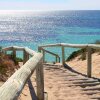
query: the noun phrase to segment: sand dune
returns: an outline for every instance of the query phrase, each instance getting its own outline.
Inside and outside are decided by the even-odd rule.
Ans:
[[[87,74],[87,60],[82,60],[84,61],[77,59],[80,57],[76,57],[75,59],[69,62],[66,62],[68,65],[77,71],[84,74]],[[94,54],[92,54],[92,76],[94,77],[98,77],[99,79],[100,75],[100,55],[96,53]]]

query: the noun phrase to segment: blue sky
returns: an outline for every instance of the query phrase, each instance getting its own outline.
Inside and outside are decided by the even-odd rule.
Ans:
[[[33,11],[38,10],[44,10],[42,11],[49,10],[100,10],[100,0],[0,0],[0,10],[35,10]]]

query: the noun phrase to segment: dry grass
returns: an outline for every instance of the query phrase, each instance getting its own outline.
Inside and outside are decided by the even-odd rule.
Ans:
[[[6,55],[1,52],[0,53],[0,81],[6,81],[15,71],[15,70],[19,68],[19,66],[15,64],[14,60],[13,59],[10,55]]]

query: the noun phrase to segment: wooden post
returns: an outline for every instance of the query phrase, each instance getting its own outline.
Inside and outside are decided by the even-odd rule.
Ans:
[[[23,51],[24,54],[23,59],[23,64],[25,64],[29,59],[29,55],[24,49]]]
[[[43,50],[42,49],[43,53],[43,63],[45,63],[45,51]]]
[[[6,54],[7,54],[7,51],[6,50],[2,50],[3,53]]]
[[[58,58],[56,55],[56,64],[58,60],[57,58]]]
[[[66,64],[65,63],[65,55],[64,46],[62,46],[62,65]]]
[[[87,50],[87,76],[90,77],[91,77],[92,69],[92,59],[91,52],[92,54],[91,48],[88,47]]]
[[[36,68],[36,76],[37,90],[37,96],[38,100],[44,100],[44,81],[43,68],[43,60],[41,60]]]
[[[59,58],[59,64],[60,62],[60,56]]]
[[[38,52],[41,52],[41,47],[38,47]]]
[[[13,54],[12,54],[15,59],[16,57],[16,51],[13,47],[12,51],[13,49]]]

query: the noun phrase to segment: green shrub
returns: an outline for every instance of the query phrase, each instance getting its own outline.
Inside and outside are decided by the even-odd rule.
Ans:
[[[17,57],[15,58],[14,59],[15,63],[18,64],[18,62],[23,62],[22,58]]]
[[[87,49],[85,48],[84,48],[73,52],[72,53],[67,59],[66,61],[69,61],[80,55],[80,58],[78,59],[85,60],[86,58]],[[98,54],[100,54],[100,50],[98,49],[92,49],[92,53],[98,52]],[[98,40],[94,43],[92,44],[96,44],[100,45],[100,40]]]
[[[10,76],[16,71],[14,70],[19,68],[18,62],[21,61],[22,61],[22,59],[18,57],[15,57],[15,54],[14,56],[11,54],[4,54],[2,51],[2,47],[0,47],[0,81],[6,81],[8,78]]]
[[[100,40],[96,40],[95,43],[96,44],[100,44]]]
[[[0,45],[0,52],[2,52],[2,47]]]
[[[11,58],[14,62],[17,66],[18,64],[18,62],[23,62],[23,59],[18,57],[17,58],[15,54],[14,56],[12,51],[12,53],[7,55],[11,56]]]

